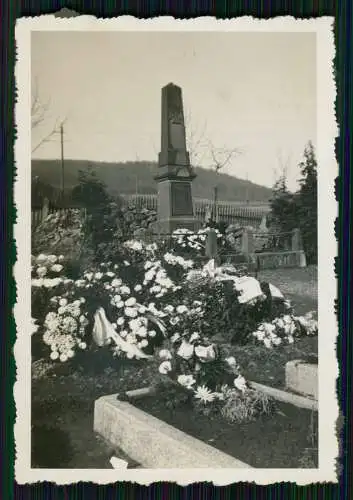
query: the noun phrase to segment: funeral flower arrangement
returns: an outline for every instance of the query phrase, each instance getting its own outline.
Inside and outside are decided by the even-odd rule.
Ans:
[[[213,260],[202,266],[189,255],[179,251],[179,247],[167,250],[161,245],[131,239],[126,241],[119,251],[119,260],[114,263],[108,261],[88,268],[76,279],[66,277],[65,256],[41,254],[32,258],[32,315],[36,322],[36,338],[40,335],[43,343],[50,348],[48,353],[52,360],[65,361],[73,356],[77,349],[84,349],[93,342],[100,346],[110,346],[114,355],[140,359],[150,358],[163,343],[169,342],[169,350],[173,355],[172,360],[164,359],[161,371],[179,373],[173,359],[185,358],[181,354],[191,349],[196,372],[192,372],[197,387],[206,387],[204,368],[209,371],[211,366],[223,367],[221,371],[229,375],[229,367],[219,356],[218,341],[239,343],[260,342],[270,349],[284,342],[292,343],[297,336],[317,334],[317,323],[311,315],[296,318],[289,304],[278,289],[270,284],[263,284],[253,277],[244,275],[231,266],[217,267]],[[204,244],[206,230],[199,231],[196,239],[190,239],[192,235],[186,230],[177,230],[172,237],[182,246],[185,242],[185,234],[192,250],[196,250],[195,245]],[[220,387],[226,383],[221,380],[216,388],[212,389],[211,393],[220,393]],[[207,352],[208,360],[201,360],[203,352]],[[179,375],[188,376],[192,373],[181,371]],[[168,371],[169,362],[173,369]]]

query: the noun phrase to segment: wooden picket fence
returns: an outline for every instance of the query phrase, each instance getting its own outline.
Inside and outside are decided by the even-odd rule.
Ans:
[[[256,227],[259,226],[262,220],[270,211],[270,206],[268,202],[254,202],[248,203],[241,201],[217,201],[218,220],[226,222],[228,224],[236,224],[247,225]],[[154,210],[157,210],[158,199],[156,194],[132,194],[128,195],[121,195],[121,197],[126,203],[130,203],[134,205]],[[194,197],[194,209],[195,217],[201,220],[204,220],[208,209],[213,208],[213,201],[209,199],[198,198]]]
[[[259,202],[254,202],[247,204],[243,202],[235,202],[219,201],[217,204],[218,220],[230,224],[237,224],[258,227],[263,219],[270,211],[269,203]],[[158,199],[156,194],[140,194],[136,195],[120,195],[124,203],[153,210],[157,210]],[[48,213],[53,213],[59,211],[64,213],[71,208],[57,208],[53,207],[47,208],[32,208],[32,229],[38,226]],[[205,220],[206,212],[213,207],[213,201],[208,199],[194,198],[194,207],[195,217],[201,220]]]

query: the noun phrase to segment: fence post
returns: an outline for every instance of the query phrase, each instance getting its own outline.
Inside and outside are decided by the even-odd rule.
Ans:
[[[292,251],[299,251],[303,250],[302,241],[301,236],[300,229],[297,228],[292,230]]]
[[[49,202],[48,198],[44,198],[43,203],[41,214],[41,222],[45,220],[48,217],[49,213]]]
[[[217,234],[215,230],[211,228],[208,232],[206,237],[205,254],[208,259],[214,259],[216,260],[218,256],[217,239]]]

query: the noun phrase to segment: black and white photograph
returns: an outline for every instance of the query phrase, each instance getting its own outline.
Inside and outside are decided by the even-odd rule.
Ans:
[[[187,483],[195,480],[272,482],[295,481],[302,484],[336,479],[338,405],[335,391],[337,374],[334,259],[336,255],[334,180],[337,174],[333,143],[337,134],[334,110],[335,86],[332,65],[334,47],[331,18],[303,21],[287,18],[263,21],[248,18],[225,22],[214,19],[187,21],[159,18],[150,22],[132,18],[104,21],[82,16],[70,20],[46,16],[21,21],[16,32],[18,52],[16,83],[18,89],[15,199],[18,215],[15,233],[18,257],[15,273],[18,294],[15,315],[17,329],[16,356],[16,474],[19,481],[53,480],[59,483],[86,480],[97,482],[171,480]]]

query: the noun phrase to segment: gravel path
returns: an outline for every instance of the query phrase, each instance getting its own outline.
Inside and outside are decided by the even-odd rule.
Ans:
[[[286,269],[268,270],[261,271],[258,276],[260,280],[269,281],[279,288],[282,292],[286,294],[303,295],[309,297],[314,300],[317,300],[318,291],[317,270],[317,266],[309,266],[305,268]]]

